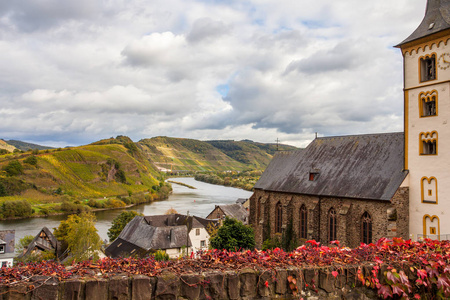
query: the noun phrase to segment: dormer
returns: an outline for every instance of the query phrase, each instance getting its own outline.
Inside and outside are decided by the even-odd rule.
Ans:
[[[6,252],[6,242],[0,239],[0,254],[5,254]]]

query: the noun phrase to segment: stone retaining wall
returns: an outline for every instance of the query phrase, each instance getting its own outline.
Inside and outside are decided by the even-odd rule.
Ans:
[[[334,277],[330,272],[336,268],[300,268],[264,270],[244,269],[238,272],[230,271],[224,272],[210,271],[199,274],[188,274],[178,275],[174,273],[166,272],[154,277],[118,275],[106,279],[102,278],[90,278],[74,279],[60,282],[54,277],[34,276],[27,282],[22,282],[15,284],[0,286],[0,300],[20,300],[31,299],[54,300],[58,299],[79,300],[83,299],[92,300],[133,300],[156,299],[297,299],[377,299],[376,291],[365,288],[356,278],[358,266],[338,269],[340,275]],[[370,266],[362,271],[369,272]]]

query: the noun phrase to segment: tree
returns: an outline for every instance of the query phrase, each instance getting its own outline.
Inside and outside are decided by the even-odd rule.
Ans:
[[[176,214],[178,213],[175,209],[171,207],[171,208],[168,209],[165,213],[165,215]]]
[[[22,253],[28,246],[31,243],[34,238],[34,236],[30,235],[25,235],[23,238],[19,239],[19,240],[15,247],[16,253],[22,254]]]
[[[108,231],[107,235],[108,235],[109,239],[111,242],[115,240],[119,235],[124,228],[135,216],[141,215],[143,214],[140,214],[135,211],[124,211],[116,217],[112,222],[112,225]]]
[[[24,162],[25,163],[35,166],[37,166],[37,161],[38,163],[37,157],[33,155],[34,156],[30,156],[25,159]]]
[[[210,244],[212,248],[219,249],[226,249],[230,251],[237,251],[245,249],[253,249],[255,245],[254,233],[252,228],[235,219],[227,217],[224,221],[222,226],[218,229],[217,233],[210,240]]]
[[[63,241],[64,246],[66,246],[69,251],[72,258],[72,261],[77,262],[90,259],[91,258],[97,259],[98,255],[97,253],[100,249],[102,242],[100,236],[99,236],[95,227],[96,218],[94,214],[89,212],[84,212],[79,215],[70,215],[65,221],[61,221],[59,227],[55,229],[54,234],[57,239]]]

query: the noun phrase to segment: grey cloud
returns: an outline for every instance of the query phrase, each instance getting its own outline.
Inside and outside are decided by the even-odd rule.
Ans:
[[[190,32],[186,36],[188,42],[193,43],[201,42],[202,41],[211,39],[215,39],[229,32],[229,27],[224,24],[224,23],[220,21],[216,21],[209,18],[202,18],[195,21]]]
[[[38,0],[26,0],[22,1],[5,1],[0,8],[0,16],[6,17],[13,25],[23,31],[30,32],[43,29],[46,29],[56,25],[65,20],[93,18],[99,14],[102,14],[106,7],[102,7],[98,1],[88,0],[63,0],[65,1],[53,0],[40,1]]]
[[[293,61],[287,66],[286,73],[297,71],[309,74],[314,74],[333,71],[340,71],[349,70],[359,65],[359,53],[355,53],[349,42],[339,44],[331,50],[322,50],[315,53],[307,58]]]

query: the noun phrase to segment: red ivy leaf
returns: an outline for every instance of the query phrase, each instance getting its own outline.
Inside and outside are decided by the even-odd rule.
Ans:
[[[336,278],[339,273],[337,271],[333,271],[331,272],[334,277]]]
[[[392,291],[390,287],[391,286],[385,285],[381,285],[379,289],[378,290],[378,295],[380,295],[384,298],[382,299],[387,299],[388,297],[392,298],[393,296]]]

